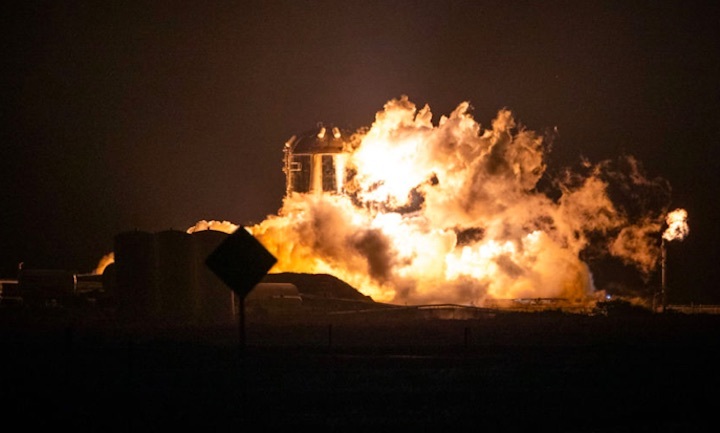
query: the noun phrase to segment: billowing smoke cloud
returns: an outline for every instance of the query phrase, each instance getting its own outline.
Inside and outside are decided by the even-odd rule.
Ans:
[[[609,245],[609,252],[613,255],[622,259],[624,263],[635,266],[641,271],[644,276],[647,276],[656,268],[660,252],[656,238],[661,226],[658,222],[645,218],[637,224],[634,224],[622,227],[617,236],[613,239]]]
[[[669,197],[669,187],[658,179],[648,181],[637,161],[627,156],[621,164],[584,162],[580,171],[567,171],[549,180],[545,161],[548,148],[545,137],[517,125],[511,111],[502,109],[487,130],[470,115],[470,105],[462,102],[452,113],[433,124],[429,106],[418,109],[406,96],[387,102],[369,129],[359,130],[353,138],[347,165],[353,174],[346,184],[346,194],[290,194],[277,214],[248,229],[279,259],[273,271],[331,273],[379,301],[402,303],[442,302],[480,305],[487,299],[530,297],[560,297],[578,301],[592,297],[595,289],[589,267],[581,256],[609,254],[637,267],[640,272],[651,273],[658,260],[658,236],[666,204],[631,199],[639,187],[643,196]],[[542,192],[538,185],[542,178],[548,178],[549,189]],[[613,200],[614,194],[630,200]]]

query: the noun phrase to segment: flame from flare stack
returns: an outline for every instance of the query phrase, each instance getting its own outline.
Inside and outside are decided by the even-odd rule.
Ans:
[[[358,130],[349,142],[346,166],[352,175],[344,180],[345,194],[291,194],[284,199],[281,209],[258,224],[245,227],[279,260],[271,272],[329,273],[345,281],[377,301],[399,303],[455,303],[478,306],[491,299],[560,297],[575,300],[590,300],[595,290],[590,269],[579,255],[600,238],[608,253],[647,273],[656,267],[660,253],[653,234],[660,230],[662,214],[645,214],[633,219],[609,198],[609,181],[603,175],[606,165],[585,163],[586,175],[566,172],[564,177],[553,181],[560,195],[554,199],[538,191],[538,181],[546,174],[545,155],[549,147],[537,133],[518,127],[510,110],[501,109],[487,130],[471,117],[469,102],[461,103],[450,115],[441,117],[435,126],[429,106],[419,109],[405,96],[387,102],[369,129]],[[233,232],[237,224],[201,221],[187,232],[210,229]],[[635,185],[649,185],[633,160],[629,162],[634,171],[628,179]]]
[[[676,209],[667,214],[666,220],[667,228],[663,234],[663,239],[669,241],[678,240],[682,240],[689,234],[689,227],[687,223],[687,211],[683,209]]]

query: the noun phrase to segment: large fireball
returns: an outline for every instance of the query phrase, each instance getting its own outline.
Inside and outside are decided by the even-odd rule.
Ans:
[[[517,126],[511,111],[501,110],[487,130],[472,118],[469,103],[461,103],[453,112],[433,123],[429,106],[418,109],[406,96],[389,101],[369,129],[357,131],[346,162],[353,175],[346,180],[345,193],[290,193],[278,213],[247,229],[279,259],[272,272],[330,273],[346,281],[377,301],[397,303],[455,303],[480,306],[488,299],[557,297],[572,300],[588,299],[595,289],[591,272],[580,256],[592,239],[613,255],[649,273],[657,261],[656,233],[661,225],[661,211],[633,219],[610,199],[603,164],[586,164],[586,175],[568,174],[549,183],[555,186],[555,198],[539,191],[538,183],[546,173],[545,155],[547,147],[542,136]]]

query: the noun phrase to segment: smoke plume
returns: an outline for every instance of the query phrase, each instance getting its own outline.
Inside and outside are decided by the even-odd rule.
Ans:
[[[659,251],[656,238],[666,209],[648,209],[656,204],[613,200],[613,195],[628,195],[642,187],[659,193],[654,195],[668,197],[666,184],[645,177],[639,164],[630,156],[621,163],[583,161],[582,170],[565,171],[550,178],[545,161],[549,147],[545,136],[517,125],[511,110],[500,110],[488,129],[482,127],[472,116],[470,104],[463,101],[453,112],[434,123],[428,105],[419,109],[405,96],[387,102],[370,127],[356,131],[346,165],[353,175],[346,181],[345,194],[289,194],[277,214],[248,229],[278,258],[275,272],[331,273],[378,301],[401,303],[453,303],[480,305],[488,299],[554,297],[580,301],[592,297],[595,289],[589,266],[581,257],[612,255],[648,274],[656,267]],[[538,182],[545,177],[551,189],[542,192]]]

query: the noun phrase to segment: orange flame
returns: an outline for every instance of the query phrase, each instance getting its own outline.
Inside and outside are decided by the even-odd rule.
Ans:
[[[231,233],[235,231],[239,226],[233,223],[226,220],[222,221],[212,220],[209,221],[205,220],[200,220],[193,226],[187,229],[186,232],[190,234],[198,231],[211,230],[219,231],[227,233]]]
[[[687,219],[688,215],[686,210],[682,209],[676,209],[667,214],[666,220],[667,228],[663,234],[663,239],[669,241],[678,240],[682,240],[689,234],[689,227],[687,223]]]
[[[355,174],[345,187],[349,195],[331,194],[317,195],[293,193],[285,198],[279,213],[248,229],[279,259],[273,272],[331,273],[377,301],[423,303],[441,302],[480,305],[486,300],[525,297],[560,297],[575,300],[587,299],[595,291],[589,267],[578,257],[588,244],[588,233],[611,235],[609,253],[647,270],[657,262],[657,251],[649,234],[660,226],[653,217],[631,222],[611,201],[598,166],[581,182],[559,182],[562,194],[556,201],[538,192],[536,186],[545,171],[543,138],[531,131],[518,128],[510,111],[500,110],[490,129],[484,129],[469,115],[469,103],[463,103],[434,126],[428,105],[419,110],[405,96],[388,102],[369,130],[355,133],[358,144],[345,161]]]
[[[102,257],[99,261],[96,267],[92,273],[95,275],[102,275],[106,267],[114,262],[114,252],[110,252]]]
[[[660,254],[654,235],[660,230],[662,217],[651,212],[632,219],[609,198],[606,162],[594,165],[584,160],[585,176],[567,171],[564,178],[553,181],[560,195],[554,199],[538,191],[538,181],[544,176],[546,144],[535,132],[518,127],[510,110],[500,110],[487,130],[472,118],[467,101],[433,125],[430,107],[419,109],[405,96],[387,102],[370,128],[357,130],[345,155],[336,159],[337,192],[319,194],[291,193],[284,198],[281,209],[258,224],[246,228],[279,260],[271,272],[327,273],[340,278],[377,301],[400,303],[456,303],[477,306],[498,299],[525,298],[563,298],[573,301],[592,302],[596,293],[590,268],[580,257],[593,240],[608,247],[606,252],[648,274],[655,268]],[[666,240],[682,239],[688,232],[686,211],[678,209],[667,215]],[[231,233],[241,226],[228,221],[200,220],[186,231],[216,230]],[[627,178],[632,185],[654,185],[640,173],[638,163],[631,157],[627,158],[633,173]],[[113,260],[113,252],[103,257],[94,272],[101,273]]]

